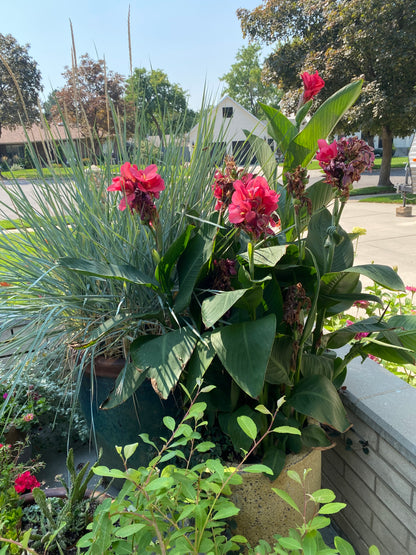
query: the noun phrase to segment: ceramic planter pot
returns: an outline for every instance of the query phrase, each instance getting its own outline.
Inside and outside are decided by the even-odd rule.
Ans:
[[[302,477],[304,469],[312,468],[307,478],[308,492],[317,491],[321,486],[321,451],[315,450],[310,450],[288,455],[285,466],[276,480],[272,482],[267,476],[261,473],[243,473],[243,483],[238,486],[233,486],[232,500],[241,511],[234,519],[237,526],[235,533],[244,535],[254,548],[262,538],[271,544],[274,542],[273,535],[277,533],[287,537],[289,529],[302,523],[301,516],[271,490],[275,488],[285,490],[295,501],[298,506],[303,507],[304,497],[302,487],[287,476],[287,470],[294,470]],[[308,517],[312,517],[312,506]]]
[[[139,433],[147,433],[152,441],[159,445],[159,437],[166,434],[166,429],[163,424],[163,417],[168,415],[175,418],[179,412],[180,403],[177,403],[174,395],[169,396],[168,400],[163,400],[155,393],[149,379],[143,383],[132,397],[117,407],[106,410],[99,408],[114,388],[116,380],[125,363],[124,359],[107,359],[99,356],[94,362],[94,373],[91,377],[90,368],[86,368],[83,378],[79,395],[81,409],[93,431],[97,442],[97,446],[103,449],[101,464],[112,468],[122,468],[122,462],[114,447],[122,446],[139,441]],[[129,467],[146,466],[155,455],[155,449],[140,441],[134,456],[129,459]]]

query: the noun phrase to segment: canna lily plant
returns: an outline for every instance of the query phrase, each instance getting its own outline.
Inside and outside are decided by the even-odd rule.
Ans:
[[[147,227],[154,235],[153,250],[154,272],[146,273],[136,267],[111,265],[101,261],[63,257],[59,263],[67,269],[102,280],[121,280],[147,290],[158,300],[159,310],[150,313],[137,307],[143,326],[130,346],[126,363],[113,392],[101,408],[109,409],[125,401],[149,377],[163,399],[181,382],[190,394],[202,380],[217,387],[206,394],[209,424],[218,426],[230,437],[236,450],[249,448],[237,422],[238,416],[249,415],[261,430],[267,427],[267,414],[274,414],[279,398],[286,398],[276,420],[280,433],[269,435],[257,455],[277,474],[281,472],[287,452],[299,452],[304,447],[328,448],[332,445],[321,425],[343,432],[350,427],[339,393],[345,378],[349,361],[358,356],[379,355],[388,360],[416,361],[416,316],[395,316],[389,319],[368,318],[331,333],[325,333],[325,320],[348,309],[356,300],[382,304],[379,297],[362,292],[360,275],[392,290],[404,290],[403,283],[395,271],[387,266],[373,264],[354,267],[354,251],[351,239],[341,226],[341,217],[353,183],[359,180],[362,172],[371,168],[374,156],[371,148],[357,138],[341,139],[328,144],[326,140],[338,122],[359,96],[362,82],[356,81],[341,89],[320,106],[301,129],[315,96],[325,84],[317,73],[302,75],[305,88],[294,123],[278,110],[262,104],[269,126],[269,132],[284,155],[283,172],[276,162],[273,150],[260,138],[246,133],[261,170],[251,173],[238,168],[232,158],[226,158],[224,167],[217,170],[212,187],[212,211],[188,211],[188,227],[166,250],[162,241],[163,222],[159,216],[158,205],[170,184],[162,181],[154,165],[142,170],[126,161],[107,190],[121,193],[119,209],[137,215],[137,225]],[[310,185],[307,167],[316,154],[324,174],[323,179]],[[95,338],[101,337],[113,323],[109,321],[95,332]]]

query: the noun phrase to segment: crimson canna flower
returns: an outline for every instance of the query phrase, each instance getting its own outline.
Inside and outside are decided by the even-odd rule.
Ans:
[[[316,158],[319,162],[321,167],[324,168],[324,166],[337,156],[338,152],[336,140],[329,144],[324,140],[320,139],[318,141],[319,150],[316,155]]]
[[[273,212],[277,209],[279,196],[275,191],[271,190],[265,178],[258,176],[245,182],[238,180],[234,182],[234,192],[232,196],[232,201],[228,208],[229,221],[239,227],[243,229],[250,235],[256,239],[265,234],[272,234],[273,232],[271,228],[277,224],[271,216]]]
[[[161,191],[165,189],[164,181],[161,176],[157,173],[157,166],[153,164],[148,166],[144,169],[138,169],[137,165],[126,162],[120,168],[120,176],[113,178],[112,183],[107,189],[109,191],[122,191],[124,195],[120,202],[119,207],[121,211],[125,210],[128,206],[132,212],[134,211],[138,212],[143,223],[149,224],[155,219],[157,212],[153,199],[158,198]]]
[[[317,71],[313,75],[306,72],[302,73],[301,76],[304,84],[303,103],[305,103],[315,96],[324,86],[325,82],[319,75]]]

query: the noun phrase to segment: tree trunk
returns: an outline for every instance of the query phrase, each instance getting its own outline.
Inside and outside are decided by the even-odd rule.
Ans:
[[[393,138],[393,134],[389,127],[384,126],[382,132],[382,143],[383,151],[382,160],[378,184],[378,186],[383,187],[394,187],[390,179],[391,164],[392,152]]]

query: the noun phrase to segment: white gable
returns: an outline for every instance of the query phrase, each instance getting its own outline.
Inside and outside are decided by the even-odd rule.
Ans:
[[[243,130],[251,132],[260,137],[266,140],[270,138],[267,132],[267,124],[261,121],[249,112],[227,94],[212,111],[212,115],[215,119],[214,121],[213,140],[215,141],[220,137],[228,144],[247,140]],[[195,143],[199,126],[195,126],[189,133],[189,140],[191,145]]]

